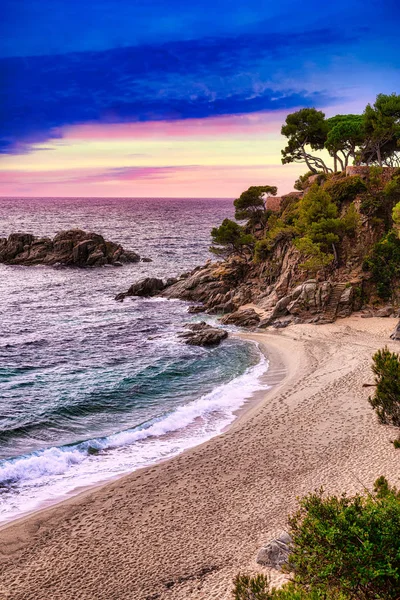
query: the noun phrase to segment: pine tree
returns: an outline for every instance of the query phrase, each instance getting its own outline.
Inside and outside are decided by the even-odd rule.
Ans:
[[[400,358],[399,354],[390,352],[386,346],[384,349],[377,351],[373,357],[374,362],[372,368],[375,375],[376,390],[374,396],[369,398],[370,405],[375,409],[379,419],[382,423],[400,426]]]

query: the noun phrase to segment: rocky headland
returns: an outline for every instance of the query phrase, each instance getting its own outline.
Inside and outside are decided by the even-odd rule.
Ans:
[[[256,219],[252,216],[242,228],[246,238],[250,237],[252,242],[242,248],[235,247],[230,251],[220,247],[223,260],[207,263],[176,279],[162,280],[147,279],[136,283],[126,292],[118,295],[116,299],[121,300],[130,295],[158,296],[180,299],[194,304],[188,308],[190,313],[204,312],[219,315],[222,323],[251,327],[284,327],[291,323],[329,323],[360,310],[365,318],[376,316],[398,316],[400,305],[400,264],[400,242],[391,217],[393,208],[400,196],[399,170],[387,168],[378,170],[365,167],[349,167],[346,172],[329,176],[313,175],[301,180],[302,190],[277,198],[271,204],[265,199]]]
[[[59,232],[53,239],[46,237],[37,237],[31,234],[23,233],[13,233],[7,238],[0,238],[0,263],[29,266],[36,265],[59,265],[79,267],[97,267],[105,265],[120,266],[125,263],[131,263],[140,261],[140,256],[135,252],[125,250],[121,245],[105,240],[102,235],[77,229]]]

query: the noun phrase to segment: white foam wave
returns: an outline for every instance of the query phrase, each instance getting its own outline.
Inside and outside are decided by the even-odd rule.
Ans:
[[[62,497],[81,485],[89,485],[175,455],[180,452],[201,443],[222,432],[235,418],[235,413],[255,391],[269,388],[267,384],[262,383],[261,378],[267,367],[267,360],[262,354],[259,363],[249,368],[240,376],[215,388],[211,392],[192,402],[181,406],[143,428],[119,432],[104,438],[89,440],[75,446],[50,448],[27,456],[5,461],[0,468],[0,484],[6,485],[10,483],[17,484],[20,489],[19,499],[14,498],[12,507],[0,507],[0,514],[9,519],[11,513],[16,514],[32,509],[49,498]],[[100,450],[100,455],[93,455],[92,449]]]

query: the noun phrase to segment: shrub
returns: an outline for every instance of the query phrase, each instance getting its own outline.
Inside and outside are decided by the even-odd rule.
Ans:
[[[286,584],[281,589],[270,588],[269,580],[267,576],[260,574],[254,576],[250,576],[243,574],[239,574],[234,581],[234,585],[233,596],[235,600],[340,600],[345,598],[338,595],[329,594],[329,596],[324,592],[315,589],[307,590],[303,589],[299,586],[291,582]]]
[[[397,490],[391,487],[383,476],[376,483],[374,493],[349,497],[323,496],[322,492],[311,494],[301,500],[299,510],[290,520],[293,551],[289,558],[290,567],[294,572],[294,581],[302,588],[312,587],[323,592],[342,594],[344,598],[356,598],[360,600],[392,600],[400,597],[400,499]]]
[[[273,598],[270,588],[269,578],[263,574],[259,574],[253,577],[243,574],[238,574],[234,581],[234,588],[233,595],[235,600],[272,600]]]
[[[359,176],[355,175],[356,176],[350,176],[336,180],[330,180],[325,184],[324,188],[330,195],[333,201],[339,205],[346,201],[353,201],[359,193],[365,192],[367,188],[366,185]]]
[[[229,219],[225,219],[219,227],[214,227],[211,232],[212,241],[214,245],[210,247],[210,251],[217,255],[228,256],[235,253],[245,256],[249,252],[251,251],[254,241],[254,239],[252,235],[246,233],[243,227],[237,223]]]
[[[371,253],[366,259],[363,264],[363,269],[372,273],[372,278],[376,286],[378,296],[384,300],[388,300],[392,297],[394,284],[396,280],[400,277],[400,240],[398,236],[394,231],[390,231],[381,238],[374,246]]]
[[[381,423],[389,423],[400,427],[400,358],[399,354],[390,352],[386,346],[385,348],[376,352],[373,357],[373,362],[372,369],[375,375],[375,379],[376,387],[374,396],[369,398],[369,402],[376,412]]]
[[[399,449],[400,447],[400,439],[398,438],[393,441],[393,444],[395,449]]]

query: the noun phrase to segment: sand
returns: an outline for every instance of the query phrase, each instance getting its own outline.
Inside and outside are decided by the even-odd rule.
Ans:
[[[398,433],[392,428],[379,424],[367,401],[371,389],[361,387],[363,383],[373,381],[370,368],[372,353],[386,344],[393,350],[400,347],[388,337],[395,324],[393,319],[364,319],[354,316],[331,325],[296,325],[283,330],[245,336],[267,345],[275,385],[260,402],[244,412],[227,432],[166,462],[137,472],[3,527],[0,531],[0,598],[18,600],[224,600],[231,597],[232,578],[239,571],[252,572],[258,569],[255,558],[260,546],[287,526],[287,517],[296,507],[298,497],[323,486],[327,492],[352,493],[371,487],[375,479],[384,473],[394,485],[400,485],[400,452],[389,443]],[[274,581],[282,581],[282,575],[273,572]]]

